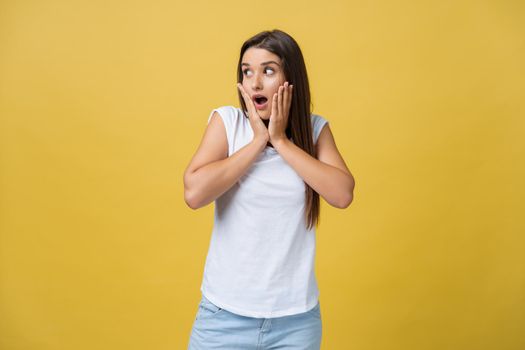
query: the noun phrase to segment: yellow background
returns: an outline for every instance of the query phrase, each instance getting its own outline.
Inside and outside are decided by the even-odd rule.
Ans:
[[[10,1],[0,2],[0,350],[95,349],[185,349],[200,298],[200,285],[213,222],[213,204],[194,212],[184,204],[182,174],[201,139],[210,110],[221,105],[238,105],[235,74],[241,43],[261,30],[279,28],[291,34],[302,48],[310,78],[314,112],[328,119],[340,150],[356,180],[354,203],[344,211],[322,203],[316,266],[320,290],[324,350],[525,349],[525,112],[525,6],[523,1],[271,1],[258,2],[240,1]]]

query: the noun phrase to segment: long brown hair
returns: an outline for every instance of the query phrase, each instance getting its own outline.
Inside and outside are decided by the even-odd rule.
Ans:
[[[311,114],[312,106],[311,102],[309,85],[305,62],[299,46],[295,40],[288,34],[278,29],[270,31],[263,31],[246,40],[241,48],[237,71],[237,81],[242,84],[243,76],[241,64],[242,58],[246,50],[252,47],[265,49],[278,56],[281,60],[286,81],[293,86],[292,98],[286,131],[287,136],[292,139],[295,145],[296,145],[315,158],[317,159],[312,135]],[[305,182],[305,192],[306,198],[305,215],[306,225],[308,229],[318,225],[319,221],[320,207],[319,194],[315,191]],[[239,90],[238,92],[240,104],[244,114],[247,109],[243,98]]]

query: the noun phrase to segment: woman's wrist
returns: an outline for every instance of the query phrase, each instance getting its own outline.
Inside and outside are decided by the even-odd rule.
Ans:
[[[265,148],[269,140],[269,138],[259,137],[254,137],[251,142],[257,145],[261,148],[261,150]]]

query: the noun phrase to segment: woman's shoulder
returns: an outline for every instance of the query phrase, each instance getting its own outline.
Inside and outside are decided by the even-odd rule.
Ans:
[[[311,114],[312,129],[314,138],[314,143],[316,143],[319,136],[323,128],[328,122],[328,120],[324,117],[318,114],[312,113]]]
[[[311,113],[311,119],[312,125],[314,132],[316,129],[320,129],[329,121],[325,117],[315,113]]]
[[[224,105],[212,109],[212,110],[208,118],[208,123],[215,111],[216,112],[217,112],[224,121],[234,121],[239,118],[242,114],[242,110],[240,108],[230,105]]]
[[[222,105],[224,106],[219,106],[215,108],[213,108],[213,111],[216,111],[224,115],[229,115],[236,116],[242,113],[242,110],[239,108],[232,105]]]
[[[327,119],[324,117],[320,115],[315,113],[311,113],[311,119],[312,123],[323,123],[327,122]]]

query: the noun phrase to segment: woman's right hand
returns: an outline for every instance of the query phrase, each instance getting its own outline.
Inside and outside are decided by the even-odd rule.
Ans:
[[[251,98],[240,83],[237,83],[237,86],[240,91],[242,96],[244,100],[248,111],[248,115],[251,126],[254,133],[254,139],[259,139],[265,142],[265,143],[269,141],[269,133],[267,128],[261,119],[259,115]]]

